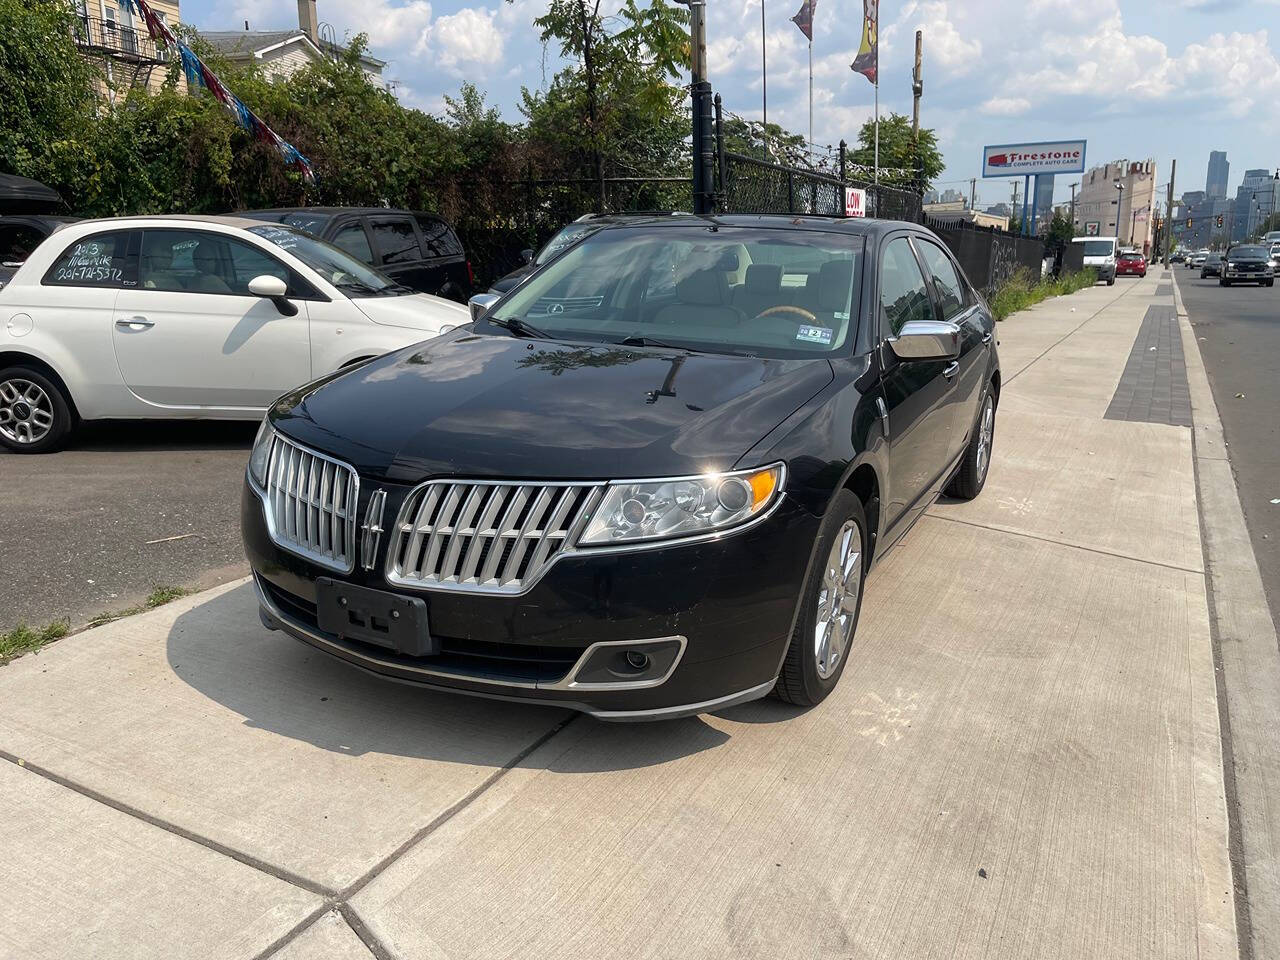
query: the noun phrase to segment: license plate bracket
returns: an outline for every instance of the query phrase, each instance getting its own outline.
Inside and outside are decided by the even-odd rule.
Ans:
[[[369,643],[409,656],[431,656],[439,653],[439,644],[430,634],[426,602],[422,599],[369,588],[321,576],[316,581],[317,622],[321,631],[347,639]]]

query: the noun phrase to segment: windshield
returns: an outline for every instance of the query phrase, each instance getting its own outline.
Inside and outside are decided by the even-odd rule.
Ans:
[[[1230,252],[1230,257],[1233,259],[1252,260],[1257,259],[1268,259],[1268,253],[1266,249],[1261,246],[1249,245],[1234,247]]]
[[[633,227],[608,229],[592,234],[511,293],[494,311],[500,321],[521,321],[553,336],[714,352],[778,357],[827,355],[843,348],[850,338],[860,285],[864,241],[862,236],[814,231],[694,225],[675,227]]]
[[[393,296],[415,292],[356,259],[347,253],[301,230],[292,227],[264,226],[247,228],[250,232],[267,240],[296,257],[314,270],[327,281],[352,298],[374,296]]]
[[[585,236],[598,231],[601,225],[573,223],[564,227],[549,240],[538,253],[533,261],[535,265],[542,265]]]
[[[305,210],[295,211],[259,211],[247,212],[243,215],[248,218],[279,223],[289,226],[296,227],[318,236],[322,233],[326,225],[331,218],[329,214],[317,213]]]
[[[1091,257],[1104,257],[1112,255],[1114,248],[1114,244],[1110,241],[1093,240],[1084,242],[1084,256]]]

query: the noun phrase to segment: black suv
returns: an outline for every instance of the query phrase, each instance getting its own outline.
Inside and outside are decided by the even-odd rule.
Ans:
[[[435,214],[383,208],[305,207],[247,211],[236,215],[293,226],[305,230],[354,256],[400,283],[419,291],[462,302],[469,298],[474,282],[471,265],[452,226]]]
[[[16,270],[21,265],[40,243],[59,227],[67,223],[75,222],[78,218],[56,215],[21,214],[0,216],[0,286],[8,281]]]
[[[790,703],[813,706],[827,696],[852,658],[865,575],[943,491],[965,499],[981,493],[990,463],[1000,382],[992,316],[938,236],[917,224],[780,215],[670,218],[608,227],[586,237],[503,297],[476,296],[471,325],[297,389],[273,404],[253,446],[242,499],[242,532],[265,623],[364,669],[431,687],[569,706],[606,719],[654,719],[713,710],[775,692]]]

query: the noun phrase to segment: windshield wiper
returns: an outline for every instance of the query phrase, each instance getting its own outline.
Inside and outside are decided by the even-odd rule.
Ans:
[[[680,346],[641,334],[631,334],[618,341],[619,345],[638,346],[647,346],[680,350],[690,353],[702,353],[707,352],[684,346]]]
[[[551,335],[519,318],[514,317],[504,318],[490,316],[485,318],[488,322],[506,329],[516,336],[521,337],[541,339],[552,339]]]

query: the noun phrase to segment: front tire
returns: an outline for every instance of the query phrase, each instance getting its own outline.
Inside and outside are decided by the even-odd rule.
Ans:
[[[1115,276],[1110,276],[1106,282],[1108,286],[1114,285],[1116,279]]]
[[[0,445],[17,453],[37,454],[54,451],[66,438],[74,424],[70,406],[60,387],[40,371],[27,367],[15,366],[0,370]]]
[[[989,389],[984,396],[977,423],[961,461],[960,468],[946,490],[948,495],[965,500],[972,500],[982,492],[989,471],[994,439],[995,400]]]
[[[815,559],[802,588],[802,605],[774,691],[779,700],[810,708],[825,699],[836,686],[845,667],[857,626],[865,583],[868,535],[865,515],[861,501],[852,491],[843,488],[834,498],[820,529],[815,545]]]

